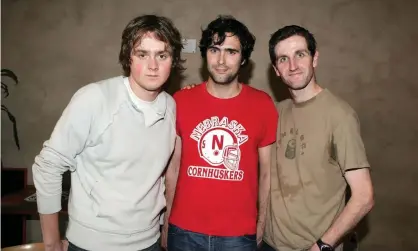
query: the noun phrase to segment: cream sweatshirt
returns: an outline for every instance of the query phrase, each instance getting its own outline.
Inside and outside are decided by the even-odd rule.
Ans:
[[[111,250],[128,251],[144,249],[155,243],[159,237],[159,216],[165,206],[163,172],[173,151],[176,134],[175,125],[175,103],[172,97],[163,91],[153,102],[145,102],[138,99],[133,93],[126,77],[115,77],[85,86],[76,92],[57,123],[49,140],[46,141],[32,168],[34,181],[37,192],[38,212],[44,215],[61,211],[62,175],[67,170],[71,170],[71,188],[69,200],[69,223],[66,235],[71,242],[85,250]]]

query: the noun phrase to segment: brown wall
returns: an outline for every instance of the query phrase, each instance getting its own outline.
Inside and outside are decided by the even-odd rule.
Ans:
[[[377,201],[375,209],[368,219],[368,231],[363,241],[361,250],[417,250],[418,210],[417,182],[418,114],[418,72],[416,68],[418,35],[418,1],[393,1],[389,0],[363,1],[329,0],[319,1],[245,0],[213,1],[161,0],[148,1],[78,0],[69,1],[27,0],[3,0],[2,5],[2,67],[13,69],[18,75],[21,81],[20,85],[10,88],[11,96],[2,102],[16,115],[22,148],[20,152],[15,149],[11,135],[11,125],[2,114],[2,159],[5,165],[31,167],[35,155],[40,151],[43,141],[48,138],[58,118],[74,92],[87,83],[120,74],[120,68],[117,62],[121,32],[128,21],[137,14],[152,13],[163,14],[173,19],[185,37],[200,39],[200,29],[219,14],[231,14],[246,23],[258,38],[252,58],[253,62],[250,85],[266,91],[277,99],[284,95],[279,81],[270,76],[267,46],[269,35],[281,26],[288,24],[300,24],[311,30],[317,37],[320,55],[317,73],[319,82],[344,98],[357,110],[362,123],[362,131],[372,167]],[[200,67],[201,63],[200,54],[184,54],[187,61],[186,78],[182,85],[201,81]]]

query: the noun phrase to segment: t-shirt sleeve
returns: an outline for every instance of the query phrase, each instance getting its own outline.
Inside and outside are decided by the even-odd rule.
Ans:
[[[277,131],[278,119],[278,112],[275,105],[273,101],[269,96],[264,106],[261,107],[262,111],[262,116],[261,121],[263,121],[263,131],[262,136],[259,143],[259,148],[269,145],[275,142],[276,140]]]
[[[368,162],[364,145],[363,141],[361,137],[359,120],[355,112],[350,112],[345,118],[342,122],[338,125],[333,134],[333,140],[334,148],[336,155],[336,159],[340,166],[343,172],[355,169],[363,168],[367,168],[370,166]]]

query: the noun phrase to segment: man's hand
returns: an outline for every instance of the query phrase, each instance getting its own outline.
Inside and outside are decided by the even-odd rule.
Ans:
[[[268,145],[258,149],[259,157],[259,173],[258,210],[257,228],[256,232],[257,240],[257,246],[259,246],[262,240],[264,234],[266,219],[267,210],[269,198],[270,186],[270,180],[271,158],[272,145]]]
[[[165,176],[165,181],[166,211],[164,214],[164,223],[161,235],[161,246],[167,250],[167,241],[168,231],[169,219],[172,205],[174,198],[177,180],[179,173],[180,164],[181,150],[182,145],[181,138],[177,135],[176,139],[174,151],[168,166]]]
[[[165,250],[167,250],[167,245],[168,229],[168,224],[166,220],[162,228],[161,235],[161,247]]]
[[[67,251],[68,250],[68,246],[69,244],[67,240],[62,240],[62,246],[64,251]]]
[[[196,84],[189,84],[191,85],[187,85],[182,88],[182,90],[185,89],[191,89],[197,86]]]
[[[66,251],[68,247],[68,242],[66,241],[61,240],[59,228],[58,224],[59,222],[58,217],[59,219],[58,213],[54,213],[52,214],[39,214],[40,216],[41,227],[42,231],[43,241],[45,248],[46,251]]]
[[[44,244],[45,246],[45,251],[67,251],[68,249],[68,241],[66,240],[60,240],[54,243],[48,244]]]
[[[260,226],[263,224],[258,224],[257,227],[256,239],[257,243],[257,247],[259,247],[262,241],[264,232],[264,227]]]

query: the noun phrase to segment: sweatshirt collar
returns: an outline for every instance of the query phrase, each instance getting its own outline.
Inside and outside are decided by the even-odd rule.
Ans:
[[[158,121],[165,118],[167,107],[167,94],[164,92],[159,93],[155,100],[150,102],[142,100],[135,95],[130,85],[127,77],[124,77],[123,82],[127,89],[131,103],[136,110],[144,114],[145,126],[150,127]]]

